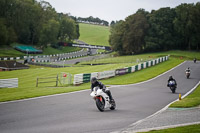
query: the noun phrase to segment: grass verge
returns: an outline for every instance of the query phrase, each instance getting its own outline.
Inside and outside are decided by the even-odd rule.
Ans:
[[[80,30],[80,36],[79,40],[80,40],[92,45],[96,45],[109,46],[109,41],[108,43],[109,37],[109,33],[110,35],[109,28],[110,27],[105,26],[95,25],[80,23],[79,22]]]
[[[198,106],[200,105],[200,84],[192,93],[183,99],[176,102],[170,105],[170,107],[175,108],[186,108]]]
[[[160,130],[154,130],[147,132],[150,133],[199,133],[200,131],[200,124],[196,124],[198,125],[194,125],[179,127],[166,129]],[[141,131],[140,133],[142,133]]]
[[[56,49],[49,46],[48,47],[44,49],[43,54],[44,55],[57,54],[66,53],[73,52],[81,50],[81,48],[77,47],[61,47],[61,49]]]

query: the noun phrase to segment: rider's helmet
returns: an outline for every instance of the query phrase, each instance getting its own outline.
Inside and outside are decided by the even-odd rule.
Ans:
[[[170,80],[174,78],[170,75],[169,78]]]
[[[97,79],[98,78],[94,77],[91,79],[91,83],[94,84],[96,83]]]
[[[191,67],[188,67],[188,71],[190,68]]]

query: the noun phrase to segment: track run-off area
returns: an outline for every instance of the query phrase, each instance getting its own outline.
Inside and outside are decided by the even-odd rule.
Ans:
[[[147,117],[162,109],[164,107],[173,101],[177,99],[179,94],[183,95],[193,88],[200,80],[200,62],[194,63],[191,61],[186,61],[181,64],[173,69],[157,77],[146,82],[135,84],[109,87],[116,102],[117,107],[115,111],[108,110],[101,112],[97,109],[94,101],[90,95],[90,86],[88,86],[88,90],[50,96],[29,99],[9,102],[0,103],[0,132],[3,133],[105,133],[112,132],[123,129],[129,125]],[[167,86],[167,81],[170,74],[176,79],[178,86],[175,94],[172,94],[170,89]],[[190,67],[191,71],[191,76],[188,80],[185,76],[185,69]]]

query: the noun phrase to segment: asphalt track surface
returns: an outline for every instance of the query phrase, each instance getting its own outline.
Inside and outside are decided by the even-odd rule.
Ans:
[[[0,104],[0,132],[3,133],[105,133],[120,130],[125,127],[137,121],[145,118],[151,115],[161,109],[168,104],[178,98],[178,94],[181,93],[182,95],[186,93],[198,83],[200,79],[200,62],[195,64],[190,61],[185,62],[176,68],[155,79],[139,84],[124,86],[119,86],[110,88],[117,105],[116,110],[112,111],[108,110],[104,112],[99,112],[96,107],[94,100],[90,96],[90,90],[88,90],[72,93],[65,94],[22,101],[3,103]],[[169,75],[173,75],[173,77],[177,80],[178,86],[176,94],[172,94],[170,90],[166,87],[167,81]],[[192,68],[191,69],[191,79],[186,79],[184,70],[188,67]]]

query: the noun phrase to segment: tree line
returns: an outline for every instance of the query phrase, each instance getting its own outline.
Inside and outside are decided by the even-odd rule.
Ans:
[[[72,16],[74,19],[75,20],[78,22],[80,22],[94,24],[102,25],[109,26],[109,22],[104,20],[101,20],[101,19],[97,17],[95,18],[91,16],[89,17],[84,18],[80,17],[77,18]]]
[[[12,43],[12,42],[16,42],[24,44],[29,44],[41,46],[47,46],[47,44],[53,44],[58,42],[59,41],[64,41],[66,42],[79,38],[80,34],[79,33],[79,27],[78,23],[77,23],[66,14],[61,13],[57,13],[53,7],[48,2],[42,1],[39,2],[35,0],[0,0],[0,10],[1,8],[0,17],[0,46],[3,45],[8,45]]]
[[[111,33],[109,37],[109,42],[113,50],[118,52],[120,55],[127,54],[135,54],[145,52],[152,52],[170,50],[174,49],[187,50],[199,50],[200,44],[200,4],[199,2],[195,4],[182,4],[174,8],[165,7],[167,8],[161,8],[157,10],[153,10],[150,12],[143,10],[145,9],[139,9],[135,14],[128,16],[123,22],[123,20],[116,22],[117,23],[112,22],[111,29]]]

